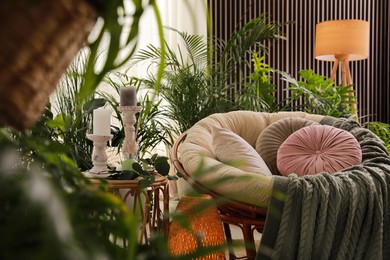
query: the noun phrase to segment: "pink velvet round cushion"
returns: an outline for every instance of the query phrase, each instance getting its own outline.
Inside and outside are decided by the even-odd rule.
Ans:
[[[316,174],[321,172],[334,173],[348,167],[362,163],[362,154],[360,145],[354,136],[350,133],[344,130],[330,126],[324,125],[312,125],[300,129],[289,136],[282,144],[278,150],[277,157],[277,165],[278,169],[282,175],[287,176],[293,172],[299,176]]]

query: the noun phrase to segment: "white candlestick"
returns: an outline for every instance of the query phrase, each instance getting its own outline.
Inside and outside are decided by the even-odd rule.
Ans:
[[[136,88],[135,86],[131,86],[127,87],[120,87],[120,105],[123,106],[135,106],[137,105]]]
[[[93,134],[96,135],[106,136],[110,135],[111,117],[111,111],[106,109],[98,108],[100,109],[95,109],[93,112]]]
[[[122,153],[123,151],[124,158],[136,158],[137,152],[136,134],[134,125],[136,122],[136,113],[141,111],[143,107],[137,106],[120,106],[119,109],[123,114],[123,119],[125,138],[123,142]]]
[[[93,141],[94,146],[92,156],[93,168],[83,174],[87,177],[96,178],[104,178],[109,176],[107,164],[107,156],[106,152],[107,142],[114,136],[112,135],[103,135],[87,134],[87,138]]]

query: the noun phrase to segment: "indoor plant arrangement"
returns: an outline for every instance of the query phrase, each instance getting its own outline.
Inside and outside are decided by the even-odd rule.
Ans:
[[[161,104],[162,100],[149,93],[152,91],[142,92],[140,82],[133,79],[122,73],[116,73],[114,74],[109,74],[105,80],[114,90],[117,95],[120,95],[120,86],[126,86],[135,85],[138,95],[137,106],[142,107],[142,110],[136,114],[136,141],[138,146],[137,150],[138,158],[144,158],[148,156],[151,156],[150,151],[154,149],[160,142],[166,146],[171,146],[173,142],[173,136],[171,123],[168,118],[167,113]],[[97,94],[100,98],[104,99],[113,111],[114,117],[119,122],[119,126],[113,125],[111,127],[111,131],[113,135],[112,146],[118,147],[118,154],[120,151],[124,138],[124,134],[122,113],[119,110],[119,103],[117,98],[111,94],[102,91],[98,91]]]
[[[166,176],[170,178],[176,178],[172,176],[168,176],[170,168],[170,164],[168,162],[168,158],[164,156],[160,156],[154,153],[150,158],[143,158],[137,160],[133,158],[127,159],[122,162],[122,170],[117,170],[114,168],[109,171],[112,174],[107,178],[111,179],[128,180],[137,180],[141,188],[146,188],[152,184],[155,181],[156,177],[162,176]]]
[[[91,156],[93,148],[93,143],[85,136],[92,130],[92,113],[94,109],[102,107],[106,104],[106,100],[102,98],[97,98],[93,91],[83,99],[78,99],[77,96],[81,87],[84,83],[84,79],[83,75],[85,68],[86,57],[85,53],[80,53],[75,59],[67,70],[66,74],[62,77],[56,90],[51,97],[51,102],[48,103],[46,110],[54,112],[45,114],[47,120],[42,126],[48,127],[48,138],[67,144],[70,148],[70,152],[69,156],[74,160],[82,172],[92,168]]]
[[[291,95],[284,101],[286,102],[278,106],[284,105],[285,107],[281,110],[290,109],[304,111],[308,113],[325,115],[337,117],[351,117],[354,112],[351,105],[357,102],[352,99],[354,93],[350,90],[350,86],[337,85],[333,81],[326,77],[315,73],[311,70],[302,70],[299,72],[300,80],[295,79],[285,72],[280,72],[282,79],[286,81],[289,85],[286,89],[286,91],[290,91]],[[298,100],[303,99],[303,101],[298,104]]]
[[[24,12],[29,5],[43,5],[44,15],[34,15],[39,22],[49,14],[60,17],[62,13],[67,14],[71,13],[73,18],[83,20],[71,23],[65,18],[65,23],[59,23],[61,29],[68,28],[60,35],[69,35],[71,40],[66,41],[52,36],[54,40],[46,40],[45,49],[30,57],[48,57],[51,44],[62,43],[61,47],[67,52],[54,52],[66,58],[47,58],[55,63],[45,64],[45,77],[34,78],[36,71],[23,74],[21,69],[15,69],[16,73],[12,79],[14,88],[17,81],[25,82],[13,92],[17,97],[30,87],[27,83],[33,84],[31,93],[27,91],[27,100],[20,103],[7,91],[11,90],[6,70],[0,72],[1,124],[6,124],[19,129],[29,129],[22,133],[0,128],[0,206],[0,259],[134,259],[140,256],[170,259],[161,237],[152,239],[157,240],[155,251],[137,244],[137,219],[118,198],[105,191],[103,187],[93,190],[78,168],[70,154],[69,148],[59,141],[48,138],[52,133],[53,128],[47,128],[47,123],[51,118],[49,109],[33,128],[28,128],[41,114],[49,94],[68,65],[85,41],[97,17],[103,23],[97,37],[90,46],[90,59],[84,76],[86,80],[78,96],[84,100],[91,94],[107,72],[121,65],[132,55],[134,48],[124,60],[117,60],[121,46],[119,39],[122,28],[120,21],[123,14],[119,10],[124,8],[124,1],[119,0],[109,1],[100,0],[70,1],[4,1],[0,3],[0,25],[10,30],[5,33],[10,41],[3,41],[7,46],[0,48],[0,65],[2,69],[12,67],[14,59],[18,65],[27,55],[20,41],[17,45],[11,36],[16,27],[21,24],[18,20],[31,15]],[[230,106],[230,99],[225,99],[228,92],[223,83],[226,75],[230,75],[232,67],[224,65],[246,60],[235,54],[221,62],[219,69],[204,72],[208,83],[222,91],[218,93],[209,92],[211,96],[201,96],[196,102],[205,98],[211,98]],[[100,72],[95,70],[95,61],[98,55],[99,46],[106,31],[111,36],[107,61]],[[134,21],[124,43],[133,44],[138,32],[137,25],[144,9],[142,0],[132,0],[135,6]],[[32,22],[33,29],[25,29],[20,35],[25,35],[22,39],[30,45],[33,38],[29,32],[38,32],[44,35],[50,35]],[[128,249],[121,248],[109,239],[111,234],[128,241]],[[30,109],[25,107],[32,95],[39,92],[38,107]],[[238,34],[225,50],[234,50],[234,45],[245,47],[239,39],[242,34]],[[165,57],[164,44],[158,50],[156,59],[162,64]],[[191,72],[192,66],[179,63],[177,72]],[[34,114],[21,117],[15,116],[15,110],[8,111],[9,107],[19,110],[20,114],[30,110]],[[146,4],[153,7],[158,17],[155,1],[151,0]],[[154,77],[152,82],[158,84],[161,70]],[[50,86],[46,90],[38,87],[45,83]],[[72,7],[81,8],[81,11],[69,11]],[[48,7],[57,8],[57,12],[48,11]],[[68,30],[76,30],[76,35],[70,34]],[[17,46],[16,52],[12,52],[12,45]],[[24,63],[38,65],[38,61]],[[72,42],[76,42],[76,46],[67,46]],[[208,56],[200,55],[205,58],[207,67]],[[249,24],[247,29],[253,28],[254,24]],[[5,118],[5,112],[13,115]],[[72,24],[71,28],[66,27],[66,23]],[[4,19],[12,19],[7,24]],[[45,78],[50,78],[51,82],[46,82]],[[229,51],[222,52],[229,56]],[[184,130],[188,125],[183,124]]]
[[[7,37],[7,41],[1,41],[0,64],[2,69],[0,75],[1,110],[0,124],[24,131],[18,132],[4,128],[0,129],[0,185],[2,190],[0,215],[1,243],[0,259],[134,259],[145,250],[137,244],[137,216],[129,212],[124,203],[102,188],[92,189],[88,180],[84,178],[72,158],[70,148],[58,140],[51,139],[49,135],[57,135],[54,128],[47,127],[47,123],[53,118],[49,110],[41,117],[50,94],[75,55],[85,43],[93,26],[98,18],[98,35],[89,46],[89,59],[84,77],[85,81],[77,95],[78,99],[87,99],[108,71],[118,68],[132,55],[135,48],[139,20],[145,8],[151,6],[155,12],[159,25],[161,24],[155,1],[150,1],[146,4],[139,0],[130,1],[134,6],[134,13],[130,14],[132,21],[129,33],[125,35],[125,45],[121,42],[125,1],[119,0],[109,1],[91,0],[73,1],[63,0],[54,2],[46,0],[36,1],[4,1],[0,2],[0,21],[2,25],[2,31]],[[106,59],[101,70],[96,70],[95,63],[104,34],[109,36],[109,45]],[[128,240],[128,248],[121,248],[110,239],[111,235]],[[119,57],[120,50],[130,46],[131,51],[128,55]],[[147,255],[153,252],[144,251]]]
[[[141,51],[131,59],[133,63],[144,62],[150,62],[148,77],[136,79],[143,85],[153,90],[159,75],[154,73],[154,67],[159,66],[161,57],[166,57],[165,68],[166,70],[160,88],[156,89],[157,93],[169,104],[165,107],[170,117],[177,125],[177,132],[182,133],[199,120],[213,113],[242,109],[249,109],[244,106],[249,102],[243,102],[244,98],[240,99],[239,97],[249,96],[257,92],[249,87],[238,92],[243,82],[239,81],[243,68],[249,68],[253,65],[245,57],[250,56],[257,49],[265,52],[264,41],[282,38],[280,31],[284,24],[272,23],[268,22],[267,16],[265,15],[253,19],[236,31],[226,43],[218,39],[208,41],[199,35],[192,35],[172,29],[177,32],[185,48],[178,47],[179,53],[175,53],[174,48],[165,44],[166,53],[162,48],[152,45]],[[256,72],[266,75],[268,71],[260,62]],[[268,79],[263,86],[270,83]]]

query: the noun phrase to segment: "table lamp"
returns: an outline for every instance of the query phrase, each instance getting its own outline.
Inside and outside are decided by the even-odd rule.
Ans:
[[[346,86],[350,85],[354,98],[352,99],[356,100],[352,84],[353,84],[349,66],[349,61],[363,60],[369,57],[369,24],[367,21],[359,20],[332,20],[321,22],[316,25],[315,57],[317,60],[334,61],[331,76],[331,80],[335,81],[335,76],[340,63],[342,80],[342,85]],[[354,109],[357,113],[356,101],[353,106]]]

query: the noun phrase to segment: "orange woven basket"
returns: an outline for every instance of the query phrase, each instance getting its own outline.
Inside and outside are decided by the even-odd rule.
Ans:
[[[0,42],[0,125],[12,127],[19,130],[29,129],[41,116],[51,93],[56,87],[60,78],[85,42],[97,18],[97,14],[94,8],[85,0],[40,0],[36,1],[26,0],[0,1],[0,29],[2,38]]]
[[[207,205],[207,208],[201,209],[199,208],[203,203],[208,201],[212,202],[212,197],[208,195],[203,195],[198,197],[184,196],[181,198],[177,206],[176,210],[186,217],[189,225],[189,227],[183,227],[182,224],[173,220],[170,226],[168,241],[168,248],[171,255],[176,256],[184,256],[187,254],[194,253],[199,246],[208,247],[215,246],[220,246],[225,244],[225,237],[221,219],[218,212],[216,205]],[[225,254],[223,250],[221,251],[216,251],[198,258],[198,260],[221,260],[225,259]],[[201,242],[200,246],[198,242],[199,238]]]

